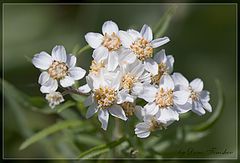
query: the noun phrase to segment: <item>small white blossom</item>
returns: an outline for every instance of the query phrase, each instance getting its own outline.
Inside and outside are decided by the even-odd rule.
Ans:
[[[43,93],[49,93],[57,90],[58,86],[58,82],[59,80],[61,86],[64,87],[68,87],[74,84],[74,81],[77,80],[82,79],[85,75],[86,71],[83,69],[79,67],[75,67],[76,63],[76,57],[71,55],[67,55],[66,52],[65,48],[62,46],[55,46],[52,51],[51,57],[48,53],[44,52],[40,52],[40,53],[33,56],[32,62],[34,66],[44,71],[40,74],[38,82],[41,86],[40,91]]]
[[[50,93],[46,95],[46,100],[48,101],[49,105],[52,109],[57,105],[58,105],[64,101],[64,99],[61,93],[59,92],[50,92]]]
[[[179,120],[178,105],[184,105],[187,101],[190,93],[188,91],[182,90],[176,91],[174,88],[174,83],[170,75],[165,75],[161,78],[158,89],[155,86],[148,84],[144,87],[144,91],[143,92],[138,98],[142,98],[148,102],[144,107],[146,109],[146,113],[150,115],[154,115],[158,113],[159,112],[160,113],[159,120],[163,121],[167,123],[168,121]]]
[[[148,80],[147,78],[144,74],[145,70],[144,66],[140,61],[136,60],[134,63],[126,65],[127,66],[121,67],[120,71],[121,85],[122,92],[123,94],[125,93],[129,95],[123,95],[127,97],[129,96],[133,96],[131,97],[135,99],[137,98],[137,95],[141,94],[143,91],[143,84],[150,81],[150,78]],[[147,76],[149,77],[151,76]]]
[[[169,126],[172,122],[173,124],[173,121],[167,121],[169,122],[161,121],[160,118],[160,112],[159,112],[155,115],[145,115],[143,121],[143,122],[137,124],[134,131],[137,136],[137,137],[142,138],[147,138],[150,134],[152,132],[158,130],[166,129],[168,125]]]
[[[153,56],[153,49],[163,45],[170,41],[168,37],[158,38],[153,40],[153,34],[151,28],[145,24],[142,28],[140,32],[140,34],[138,31],[131,29],[130,29],[126,31],[119,31],[119,36],[121,40],[123,47],[127,48],[133,56],[134,57],[135,57],[142,61],[145,61]]]
[[[145,67],[147,71],[151,73],[151,82],[154,84],[158,85],[162,76],[167,74],[171,74],[173,70],[174,59],[172,55],[170,55],[166,56],[165,51],[164,49],[155,54],[153,59],[148,59],[145,63]]]
[[[203,81],[200,79],[195,79],[191,82],[189,83],[188,81],[182,74],[178,73],[174,73],[172,76],[173,79],[177,89],[180,90],[188,91],[189,93],[189,95],[188,100],[186,104],[179,107],[178,106],[179,112],[180,113],[184,113],[190,110],[199,115],[203,115],[206,113],[205,110],[209,111],[207,112],[212,112],[212,108],[209,102],[210,99],[209,92],[205,90],[203,90]]]
[[[98,112],[98,118],[102,125],[101,127],[105,130],[106,130],[108,125],[109,113],[113,116],[121,119],[125,121],[127,120],[127,118],[124,111],[120,104],[123,102],[127,102],[125,101],[119,101],[119,95],[118,91],[120,87],[120,83],[119,72],[115,73],[118,75],[112,75],[103,74],[103,71],[99,72],[102,73],[97,77],[93,78],[89,76],[86,77],[88,85],[91,90],[91,94],[86,100],[84,104],[89,107],[87,111],[86,118],[90,118],[91,117],[97,112]],[[112,78],[108,77],[112,76]]]
[[[117,24],[112,21],[107,21],[103,24],[102,29],[102,34],[98,33],[90,32],[85,35],[85,38],[89,45],[94,49],[95,49],[93,52],[93,56],[94,60],[99,60],[97,61],[103,60],[107,60],[108,66],[107,64],[107,69],[110,71],[114,71],[118,65],[118,51],[121,45],[121,42],[119,36],[119,29],[117,25]]]

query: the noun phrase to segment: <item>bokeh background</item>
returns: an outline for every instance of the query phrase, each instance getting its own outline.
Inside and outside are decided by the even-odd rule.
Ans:
[[[3,9],[3,62],[4,79],[14,87],[32,98],[33,102],[45,97],[40,92],[37,82],[40,72],[33,66],[29,60],[35,54],[41,51],[46,51],[50,53],[52,49],[55,45],[64,45],[68,53],[75,53],[77,49],[86,45],[84,38],[85,34],[90,31],[101,32],[101,27],[104,21],[109,20],[113,20],[118,24],[120,29],[126,30],[130,27],[140,30],[143,24],[147,24],[154,28],[161,19],[165,12],[173,5],[167,4],[159,4],[91,5],[76,5],[10,4],[4,4]],[[169,37],[171,40],[168,44],[163,46],[167,53],[175,57],[174,71],[183,73],[190,81],[199,76],[204,82],[204,88],[211,92],[211,103],[213,107],[213,113],[218,101],[217,90],[215,79],[219,79],[224,93],[225,98],[223,111],[217,122],[210,129],[208,135],[198,140],[186,144],[182,143],[177,149],[186,150],[193,147],[195,151],[201,151],[212,148],[222,151],[226,149],[234,154],[224,155],[209,154],[207,155],[199,155],[189,154],[186,156],[179,156],[176,153],[167,157],[183,157],[236,158],[236,125],[237,121],[236,117],[237,113],[236,98],[236,64],[237,60],[236,49],[236,5],[232,4],[221,5],[185,4],[176,4],[177,8],[164,35]],[[34,144],[25,149],[20,151],[19,147],[23,141],[34,133],[43,129],[54,123],[60,119],[69,118],[78,118],[72,110],[77,110],[73,107],[65,110],[59,115],[54,113],[50,114],[45,114],[37,109],[20,105],[14,105],[15,97],[15,93],[5,88],[5,94],[11,94],[8,98],[4,97],[4,158],[73,158],[77,156],[76,152],[82,152],[95,145],[102,144],[101,140],[94,142],[89,141],[80,136],[93,137],[96,133],[80,132],[77,135],[78,150],[73,147],[75,153],[68,149],[67,145],[69,137],[68,131],[60,132],[48,137],[40,143]],[[176,130],[181,126],[188,124],[197,124],[206,121],[212,114],[208,113],[204,116],[200,117],[192,113],[185,119],[175,123],[171,126],[172,130]],[[89,50],[78,56],[78,65],[88,70],[91,59],[92,50]],[[155,139],[150,138],[136,141],[135,144],[147,144],[155,141],[156,136],[151,136]],[[169,153],[176,151],[176,147],[169,147]],[[140,150],[142,154],[136,157],[144,157],[144,150]],[[96,123],[98,128],[97,131],[101,133],[99,123]],[[84,124],[91,123],[95,117]],[[125,155],[119,154],[119,157],[128,157]],[[154,148],[154,143],[148,148]],[[159,134],[164,133],[166,131],[160,131]],[[111,132],[112,127],[106,132]],[[158,157],[149,155],[147,157]],[[80,84],[85,82],[83,79]]]

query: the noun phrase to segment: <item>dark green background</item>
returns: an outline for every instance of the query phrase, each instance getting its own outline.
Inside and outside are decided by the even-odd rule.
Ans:
[[[67,52],[71,53],[75,46],[84,47],[86,43],[83,36],[88,32],[101,32],[101,27],[104,21],[109,20],[113,20],[118,24],[120,29],[126,30],[130,27],[140,30],[143,24],[147,24],[154,27],[161,18],[163,14],[170,6],[166,4],[102,5],[40,5],[32,4],[24,5],[4,4],[3,13],[3,35],[3,57],[4,79],[11,83],[19,89],[29,95],[34,96],[41,96],[37,82],[40,72],[26,59],[41,51],[46,51],[50,53],[54,46],[60,44],[65,46]],[[176,4],[178,7],[173,17],[170,25],[165,35],[172,39],[165,47],[167,54],[173,55],[175,59],[174,71],[183,73],[190,80],[199,77],[204,81],[204,88],[211,92],[211,103],[214,111],[217,101],[217,93],[215,79],[219,79],[222,85],[225,97],[224,110],[219,120],[212,128],[210,134],[199,141],[192,144],[182,145],[182,149],[192,147],[197,150],[203,150],[209,148],[215,147],[220,150],[227,149],[235,153],[231,155],[207,156],[210,157],[230,157],[232,158],[236,156],[236,101],[236,63],[237,59],[236,50],[236,5],[232,4],[221,5],[213,4],[209,5],[197,4]],[[17,113],[5,103],[4,110],[4,156],[13,158],[18,157],[43,157],[42,153],[45,149],[42,147],[34,146],[22,151],[18,150],[19,146],[26,139],[21,134],[20,130],[15,117]],[[30,111],[28,108],[24,108],[24,116],[29,128],[35,131],[39,130],[54,122],[56,117],[44,115]],[[206,120],[212,113],[208,113],[204,116],[200,117],[192,113],[188,120],[176,122],[173,126],[177,127],[186,123],[198,123]],[[78,57],[78,65],[88,70],[91,58],[91,51],[87,51]],[[80,82],[84,83],[84,79]]]

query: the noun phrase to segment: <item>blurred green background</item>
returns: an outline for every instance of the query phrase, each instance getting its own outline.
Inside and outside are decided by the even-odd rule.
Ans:
[[[211,103],[214,111],[218,101],[215,79],[219,79],[222,85],[225,98],[224,107],[221,116],[215,125],[209,130],[209,134],[198,141],[187,143],[183,143],[177,147],[170,147],[168,150],[169,153],[173,152],[173,155],[168,157],[197,157],[232,158],[236,157],[236,117],[237,113],[236,98],[236,63],[237,59],[236,52],[236,5],[203,5],[177,4],[177,9],[164,35],[169,37],[171,41],[162,47],[166,49],[167,54],[173,55],[175,59],[174,71],[183,73],[190,81],[198,77],[204,81],[204,88],[211,92]],[[33,66],[29,60],[35,54],[41,51],[46,51],[50,53],[52,49],[55,45],[64,45],[68,53],[74,52],[74,49],[85,46],[84,35],[88,32],[101,32],[101,27],[104,21],[109,20],[113,20],[118,24],[120,29],[125,30],[130,27],[140,30],[143,24],[147,24],[154,28],[161,19],[164,13],[171,5],[163,4],[155,5],[157,4],[105,5],[50,5],[32,4],[24,5],[4,4],[3,13],[3,61],[4,79],[26,94],[32,97],[32,101],[40,98],[44,99],[39,90],[39,86],[37,82],[40,71]],[[20,151],[19,147],[24,140],[32,135],[34,132],[39,131],[61,119],[66,119],[65,113],[68,114],[67,118],[78,118],[72,110],[77,110],[73,107],[62,112],[61,115],[55,114],[44,114],[31,108],[13,105],[16,97],[8,89],[4,89],[12,98],[5,99],[4,108],[4,158],[40,158],[45,157],[50,158],[76,157],[76,153],[81,152],[88,149],[94,145],[87,142],[80,135],[84,135],[88,137],[95,136],[96,133],[78,132],[79,139],[78,144],[79,149],[75,149],[74,142],[72,145],[73,151],[67,149],[70,137],[67,130],[46,138],[41,144],[37,143],[25,149]],[[216,154],[202,155],[197,155],[191,154],[183,156],[179,156],[175,154],[176,150],[185,150],[192,148],[197,151],[201,151],[212,148],[222,151],[227,150],[233,152],[233,154],[225,155]],[[170,126],[171,130],[176,130],[180,127],[189,124],[197,124],[206,121],[212,114],[208,113],[204,116],[200,117],[194,114],[190,114],[188,118],[179,121]],[[88,70],[91,59],[92,49],[79,55],[78,60],[78,65]],[[138,144],[150,144],[156,140],[156,136],[150,136],[148,139],[136,140],[135,144],[137,149]],[[85,122],[86,125],[98,119],[95,117]],[[150,152],[142,150],[142,154],[136,157],[143,157],[145,152]],[[98,131],[102,132],[98,121],[97,123]],[[159,135],[164,134],[165,131],[159,131]],[[95,145],[102,144],[99,140]],[[81,85],[86,81],[81,80]],[[107,132],[112,132],[110,127]],[[149,155],[147,157],[158,157]],[[129,132],[133,133],[133,128]]]

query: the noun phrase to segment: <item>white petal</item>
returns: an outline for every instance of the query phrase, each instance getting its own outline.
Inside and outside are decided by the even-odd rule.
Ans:
[[[65,48],[62,46],[59,45],[55,46],[52,50],[52,56],[53,60],[59,61],[62,62],[66,62],[67,61],[67,57]]]
[[[167,90],[172,89],[173,91],[174,87],[174,83],[173,80],[170,75],[166,74],[168,75],[164,75],[161,77],[159,87],[160,87]]]
[[[79,80],[82,79],[85,75],[86,74],[86,70],[83,69],[79,67],[73,67],[69,69],[69,76],[75,80]]]
[[[127,90],[122,90],[118,92],[117,97],[118,95],[117,104],[120,104],[126,102],[134,102],[134,100],[133,96],[130,95]]]
[[[86,116],[87,119],[93,116],[98,110],[97,106],[93,104],[93,105],[90,106],[87,111]]]
[[[109,53],[107,48],[105,47],[101,46],[99,47],[93,51],[93,55],[92,56],[94,59],[95,60],[98,62],[102,61],[103,60],[107,59],[108,55],[108,53]]]
[[[137,31],[132,29],[128,29],[130,30],[127,30],[127,33],[134,39],[132,40],[136,40],[142,37],[140,33]]]
[[[173,80],[175,85],[181,85],[185,87],[188,87],[189,85],[189,83],[187,79],[180,73],[173,73],[172,78]]]
[[[145,108],[144,110],[141,106],[137,105],[135,107],[135,112],[134,113],[139,120],[142,121],[143,121],[143,117],[145,116]]]
[[[65,77],[65,78],[60,80],[60,83],[62,87],[68,87],[73,85],[74,83],[74,79],[72,77],[66,76]]]
[[[143,74],[144,70],[144,65],[138,60],[137,59],[134,63],[129,66],[129,68],[132,70],[130,71],[132,75],[133,75],[137,78],[138,78]]]
[[[143,83],[137,82],[138,83],[134,83],[132,90],[132,95],[138,96],[139,95],[143,93],[144,89]]]
[[[155,102],[151,102],[153,103],[149,103],[144,106],[144,110],[145,109],[147,115],[151,115],[152,116],[156,114],[159,110],[159,108],[156,104]]]
[[[105,131],[107,128],[108,124],[109,114],[107,110],[108,109],[99,109],[98,116],[98,118],[101,123],[101,129],[102,127]]]
[[[119,54],[119,65],[122,66],[124,65],[133,63],[136,59],[136,55],[129,50],[130,49],[124,49],[126,50],[122,50]]]
[[[173,69],[174,59],[172,55],[168,55],[167,58],[166,64],[167,68],[167,71],[169,74],[172,73]]]
[[[117,24],[115,22],[111,21],[108,21],[104,22],[104,23],[102,27],[102,33],[104,34],[108,33],[107,34],[111,35],[113,33],[118,34],[119,29],[118,28]]]
[[[40,90],[42,93],[46,93],[55,92],[57,90],[58,86],[57,80],[54,80],[50,78],[45,84],[41,86]]]
[[[156,63],[153,59],[149,58],[151,59],[147,59],[144,63],[145,67],[145,69],[153,75],[157,75],[158,73],[158,66],[157,61]]]
[[[84,102],[84,106],[86,106],[86,107],[91,105],[91,103],[92,105],[94,101],[93,96],[91,93],[90,97],[89,95]]]
[[[204,109],[202,108],[202,104],[196,101],[193,102],[192,111],[200,116],[205,114],[206,113]]]
[[[150,134],[149,127],[150,129],[150,123],[146,122],[142,122],[142,123],[137,124],[135,130],[135,135],[136,133],[137,137],[144,138],[148,137]]]
[[[149,84],[148,84],[144,86],[143,93],[139,95],[139,98],[141,98],[147,101],[148,102],[152,102],[156,99],[155,98],[157,91],[157,89],[153,86]]]
[[[154,55],[154,59],[158,64],[162,63],[166,63],[167,59],[165,52],[165,50],[163,49]]]
[[[191,88],[196,92],[198,92],[202,91],[203,87],[203,81],[201,79],[197,78],[198,79],[194,79],[190,84]]]
[[[130,48],[130,44],[131,46],[134,41],[132,37],[125,31],[119,31],[119,36],[123,46],[126,48]]]
[[[177,111],[172,109],[173,108],[166,108],[164,109],[160,109],[160,115],[159,120],[165,121],[165,122],[177,120],[178,122],[179,118],[179,115]]]
[[[98,33],[89,32],[89,34],[88,32],[85,36],[85,39],[89,45],[90,46],[95,49],[99,47],[101,44],[103,40],[103,35]]]
[[[205,109],[209,112],[212,112],[212,106],[207,102],[202,102],[202,104],[204,108]]]
[[[182,91],[177,91],[173,92],[173,99],[174,103],[181,105],[184,105],[188,100],[190,96],[190,92],[189,91],[181,90]]]
[[[52,63],[52,57],[48,54],[45,52],[41,52],[38,54],[34,55],[34,56],[32,60],[33,65],[37,68],[44,70],[47,70],[50,66]]]
[[[200,92],[200,97],[202,102],[208,102],[210,99],[209,93],[210,94],[208,91],[204,90]]]
[[[76,57],[73,55],[67,55],[67,61],[66,62],[69,68],[74,67],[76,64]]]
[[[92,90],[91,89],[88,85],[89,84],[85,84],[85,85],[79,87],[78,90],[79,92],[84,93],[88,93]]]
[[[108,62],[108,71],[114,71],[118,65],[119,64],[118,61],[118,54],[115,52],[111,52],[109,53]]]
[[[156,48],[161,46],[169,42],[171,40],[167,37],[162,37],[164,38],[153,39],[155,40],[151,41],[151,44],[153,48]]]
[[[179,114],[182,114],[187,112],[191,110],[192,107],[192,103],[190,102],[188,102],[183,105],[175,105],[175,107]]]
[[[86,76],[86,81],[90,89],[93,90],[94,89],[93,84],[93,80],[90,76]]]
[[[124,111],[123,111],[122,107],[121,107],[118,105],[114,105],[109,108],[108,109],[109,113],[113,116],[121,119],[125,121],[127,120],[127,118]]]
[[[41,73],[39,77],[38,82],[39,84],[43,85],[48,81],[50,77],[48,73],[45,71]]]
[[[148,25],[144,24],[140,32],[140,33],[144,39],[145,38],[147,41],[152,41],[153,37],[152,30],[151,29]]]

